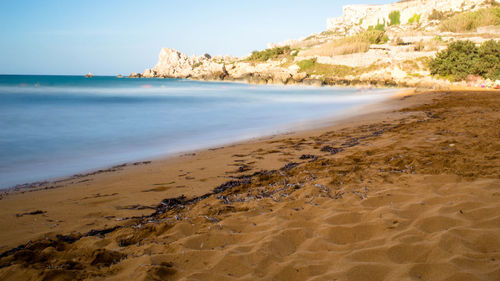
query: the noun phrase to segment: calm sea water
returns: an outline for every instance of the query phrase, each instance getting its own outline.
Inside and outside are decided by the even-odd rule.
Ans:
[[[285,131],[296,128],[305,122],[348,111],[358,105],[375,102],[387,97],[390,91],[372,90],[362,93],[354,89],[269,86],[260,86],[231,83],[214,83],[172,79],[123,79],[112,77],[100,77],[88,78],[72,76],[7,76],[0,76],[0,188],[35,181],[51,179],[122,163],[147,159],[184,151],[212,146]]]

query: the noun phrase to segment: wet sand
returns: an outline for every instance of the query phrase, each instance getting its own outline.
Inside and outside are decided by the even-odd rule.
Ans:
[[[329,127],[265,138],[149,162],[132,164],[3,194],[0,203],[0,280],[319,280],[500,280],[500,95],[498,91],[452,91],[400,96],[370,109],[371,113],[333,123]]]

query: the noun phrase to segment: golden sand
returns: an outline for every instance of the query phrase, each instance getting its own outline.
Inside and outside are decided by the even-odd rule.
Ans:
[[[374,280],[500,280],[500,96],[498,92],[464,92],[456,91],[400,96],[384,104],[392,110],[364,115],[321,129],[272,137],[147,163],[139,163],[5,194],[0,201],[0,280]]]

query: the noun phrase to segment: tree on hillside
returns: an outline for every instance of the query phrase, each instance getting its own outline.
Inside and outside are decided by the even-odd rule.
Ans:
[[[389,25],[396,25],[400,24],[400,11],[391,11],[393,12],[389,13],[389,18],[390,22]]]
[[[458,41],[450,43],[447,49],[437,54],[435,59],[431,60],[429,64],[431,74],[435,75],[437,74],[444,77],[448,77],[456,81],[464,80],[469,74],[477,75],[494,80],[500,79],[500,41],[490,40],[483,43],[479,48],[471,41]]]

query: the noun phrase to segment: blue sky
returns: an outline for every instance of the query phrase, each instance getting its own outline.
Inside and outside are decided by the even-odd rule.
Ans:
[[[245,55],[253,50],[266,48],[267,43],[302,37],[325,29],[327,18],[341,15],[343,4],[377,4],[394,2],[385,0],[362,1],[312,0],[305,1],[267,0],[238,1],[234,0],[206,1],[140,1],[88,0],[82,1],[60,0],[18,0],[14,1],[0,0],[0,74],[83,74],[89,72],[100,75],[128,74],[132,72],[142,72],[145,68],[154,66],[159,50],[163,47],[175,48],[190,55],[208,52],[213,55],[231,54],[237,56]]]

